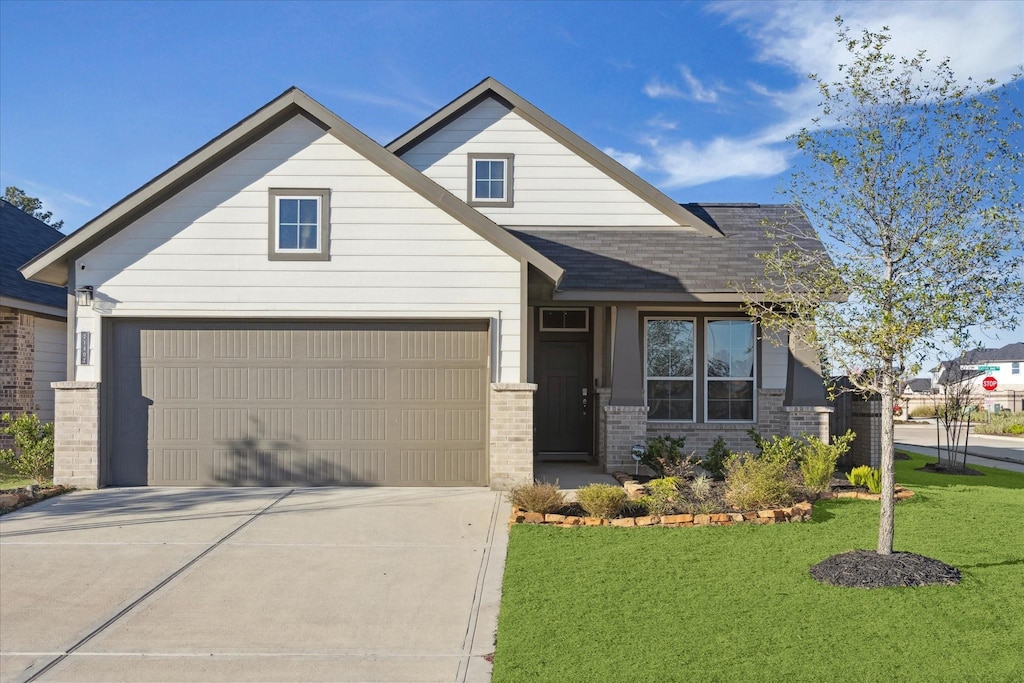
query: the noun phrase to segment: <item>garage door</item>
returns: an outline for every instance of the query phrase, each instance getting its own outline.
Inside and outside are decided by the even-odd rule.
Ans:
[[[105,424],[108,483],[114,485],[320,485],[457,486],[486,484],[486,403],[488,340],[486,323],[340,323],[334,324],[149,321],[112,321],[105,357]]]

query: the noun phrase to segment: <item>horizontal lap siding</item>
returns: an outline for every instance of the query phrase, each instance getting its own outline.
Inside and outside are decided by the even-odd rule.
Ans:
[[[299,116],[241,152],[78,260],[76,267],[79,286],[89,284],[113,316],[189,316],[479,318],[500,319],[500,380],[519,380],[520,263],[342,143]],[[330,188],[331,240],[329,261],[268,261],[268,192],[269,188]],[[99,359],[100,329],[92,310],[81,314],[77,329],[93,331],[95,356]],[[78,379],[99,379],[98,366],[79,369]]]
[[[402,155],[403,159],[464,200],[467,193],[467,153],[514,153],[514,206],[510,208],[477,208],[500,224],[510,226],[539,226],[678,227],[674,221],[565,146],[514,112],[493,100],[486,100],[453,121]]]
[[[67,342],[66,323],[59,321],[36,317],[34,329],[35,347],[33,360],[34,366],[33,380],[34,400],[40,419],[47,422],[54,421],[54,390],[50,387],[51,383],[66,380],[67,358],[66,354]]]

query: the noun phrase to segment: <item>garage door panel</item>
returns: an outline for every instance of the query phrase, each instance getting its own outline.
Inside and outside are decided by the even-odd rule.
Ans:
[[[110,384],[114,406],[144,406],[149,419],[138,419],[139,428],[125,427],[123,419],[111,424],[110,484],[252,485],[355,484],[420,485],[484,485],[487,479],[485,442],[487,333],[483,323],[467,329],[433,329],[427,324],[380,324],[364,330],[355,324],[217,323],[161,321],[118,321],[113,324],[114,345],[107,366],[113,374]]]

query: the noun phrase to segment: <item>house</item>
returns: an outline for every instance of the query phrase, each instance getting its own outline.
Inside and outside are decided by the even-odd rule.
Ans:
[[[901,396],[932,395],[934,392],[931,378],[921,378],[919,377],[903,383],[901,389]]]
[[[14,415],[30,412],[38,414],[41,420],[49,422],[54,419],[54,391],[49,384],[67,377],[66,334],[67,297],[64,287],[27,281],[18,270],[20,266],[61,240],[63,236],[60,232],[5,200],[0,199],[0,414],[7,413]],[[0,447],[7,447],[7,442],[0,442]]]
[[[810,228],[791,206],[678,204],[500,83],[489,77],[383,148],[294,87],[129,196],[24,267],[25,276],[76,292],[70,316],[75,322],[74,376],[58,387],[57,479],[80,486],[225,484],[508,485],[531,480],[535,459],[594,461],[609,471],[632,465],[631,446],[657,434],[688,435],[688,445],[702,453],[719,434],[735,448],[751,448],[746,432],[827,434],[828,411],[815,354],[768,342],[740,311],[735,286],[762,272],[753,254],[767,249],[762,220],[789,220]],[[812,237],[803,248],[822,248]]]
[[[979,348],[966,352],[956,359],[941,362],[932,372],[939,374],[937,382],[944,390],[956,384],[968,390],[970,394],[982,401],[989,410],[1009,409],[1016,411],[1024,410],[1024,343],[1015,342],[997,349]],[[996,381],[996,389],[989,390],[983,387],[983,380],[990,377]]]

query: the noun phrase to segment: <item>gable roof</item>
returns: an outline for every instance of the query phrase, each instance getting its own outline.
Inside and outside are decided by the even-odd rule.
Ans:
[[[488,77],[385,146],[388,150],[399,156],[486,98],[493,98],[509,108],[593,165],[643,200],[647,202],[681,225],[694,228],[699,234],[709,237],[722,237],[721,233],[704,220],[670,198],[659,190],[532,104],[493,78]]]
[[[199,178],[285,122],[298,115],[304,116],[510,256],[524,259],[557,284],[563,270],[547,258],[513,237],[484,215],[478,212],[295,87],[291,87],[281,95],[117,203],[81,228],[24,265],[21,270],[26,278],[59,285],[68,283],[68,262],[102,242]]]
[[[1018,342],[1008,344],[998,349],[978,348],[966,352],[956,359],[952,360],[942,361],[936,370],[940,370],[939,384],[946,384],[950,382],[958,382],[970,380],[985,374],[977,370],[960,369],[964,365],[975,365],[994,362],[1001,362],[1024,361],[1024,343]]]
[[[65,310],[67,305],[66,292],[64,288],[26,280],[19,271],[19,267],[59,241],[64,237],[62,233],[5,200],[0,199],[0,294],[4,298]]]
[[[580,229],[576,230],[516,229],[511,233],[564,268],[566,272],[555,299],[653,300],[738,301],[736,286],[763,278],[764,267],[755,254],[770,251],[773,244],[766,234],[764,223],[793,225],[795,234],[815,235],[801,211],[789,205],[730,204],[685,204],[685,208],[722,233],[723,239],[708,240],[702,234],[643,230]],[[802,237],[796,243],[803,249],[824,250],[817,238]]]

